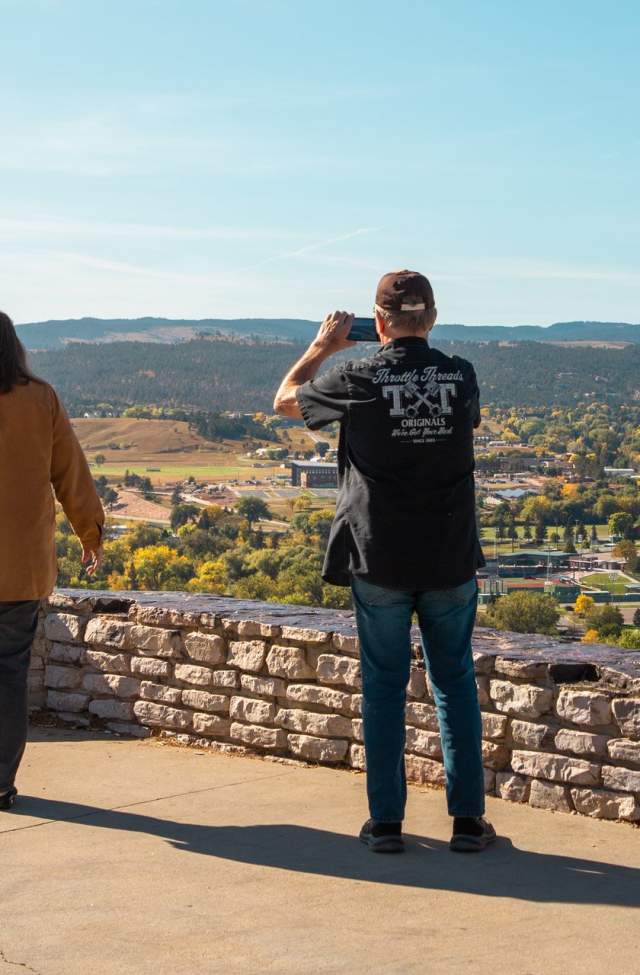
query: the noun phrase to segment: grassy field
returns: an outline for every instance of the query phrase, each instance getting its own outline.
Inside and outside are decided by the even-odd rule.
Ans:
[[[612,573],[601,572],[583,576],[580,581],[584,585],[598,589],[606,590],[613,594],[622,594],[626,592],[625,586],[629,584],[632,580],[626,576],[622,576]]]

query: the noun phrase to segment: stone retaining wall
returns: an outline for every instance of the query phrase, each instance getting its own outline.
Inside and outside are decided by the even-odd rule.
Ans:
[[[363,769],[360,675],[354,622],[351,613],[175,593],[100,593],[68,590],[56,593],[45,609],[34,649],[30,684],[33,708],[45,708],[70,725],[105,727],[113,732],[143,736],[158,732],[188,743]],[[546,638],[475,630],[474,654],[482,715],[486,791],[507,800],[600,818],[640,822],[640,653],[608,647],[558,643]],[[407,703],[407,771],[410,781],[437,786],[445,784],[435,704],[416,642]]]

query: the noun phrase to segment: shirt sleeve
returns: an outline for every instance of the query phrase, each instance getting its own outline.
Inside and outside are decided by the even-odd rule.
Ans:
[[[56,495],[75,533],[85,548],[94,549],[101,543],[104,521],[104,513],[84,453],[72,427],[68,416],[55,391],[51,388],[53,435],[50,478]]]
[[[301,385],[296,392],[296,397],[306,426],[312,430],[319,429],[333,422],[342,420],[346,417],[350,400],[349,386],[344,366],[335,366],[322,375]]]
[[[468,400],[469,408],[472,419],[473,427],[478,428],[481,422],[480,403],[479,388],[475,371],[472,365],[470,372]]]

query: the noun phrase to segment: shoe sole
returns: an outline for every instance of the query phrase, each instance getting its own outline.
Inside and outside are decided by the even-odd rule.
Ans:
[[[480,852],[496,840],[496,835],[484,836],[475,837],[461,834],[457,834],[452,837],[449,846],[450,850],[454,852]]]
[[[400,853],[405,852],[404,840],[400,837],[387,836],[379,837],[374,837],[360,836],[359,839],[364,844],[373,852],[380,853]]]
[[[17,796],[17,792],[14,788],[0,798],[0,811],[9,811],[14,804]]]

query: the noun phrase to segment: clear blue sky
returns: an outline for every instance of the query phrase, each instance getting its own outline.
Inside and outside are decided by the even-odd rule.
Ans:
[[[482,0],[386,3],[363,0],[0,0],[2,43],[0,69],[0,305],[18,321],[89,315],[195,317],[284,316],[318,318],[334,306],[368,315],[377,277],[387,270],[407,266],[427,272],[435,286],[441,321],[473,323],[542,323],[578,319],[640,322],[640,6],[636,0],[539,0],[534,4]]]

